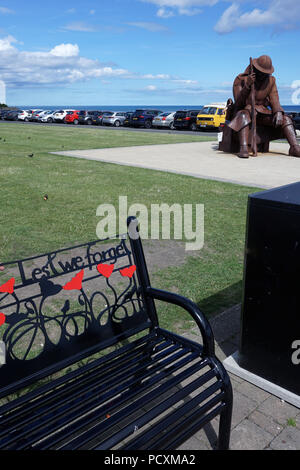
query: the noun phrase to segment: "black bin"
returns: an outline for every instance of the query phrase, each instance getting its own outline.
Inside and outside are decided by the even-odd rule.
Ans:
[[[292,360],[292,356],[295,351],[292,347],[295,340],[300,340],[300,182],[285,186],[249,195],[248,204],[242,312],[242,321],[239,356],[239,365],[244,368],[300,396],[300,364],[296,364]]]

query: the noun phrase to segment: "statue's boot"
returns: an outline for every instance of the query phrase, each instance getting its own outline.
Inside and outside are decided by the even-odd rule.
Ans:
[[[284,134],[290,145],[289,154],[291,156],[300,157],[300,146],[297,141],[293,124],[290,124],[283,127],[283,130]]]
[[[236,155],[240,158],[249,158],[248,144],[249,132],[249,127],[247,126],[245,127],[239,131],[239,137],[240,149],[238,154]]]

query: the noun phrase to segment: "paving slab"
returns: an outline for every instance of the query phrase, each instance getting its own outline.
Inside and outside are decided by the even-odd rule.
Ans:
[[[219,151],[217,142],[212,141],[208,142],[185,143],[114,148],[81,150],[58,152],[51,152],[55,154],[104,162],[176,173],[202,178],[234,183],[253,187],[270,188],[300,181],[300,158],[288,156],[289,147],[288,143],[271,142],[270,147],[270,152],[266,154],[259,153],[257,157],[251,157],[247,159],[240,159],[235,155]]]

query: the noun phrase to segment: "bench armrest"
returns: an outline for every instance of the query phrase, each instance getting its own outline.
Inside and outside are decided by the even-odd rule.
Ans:
[[[214,337],[213,332],[211,327],[205,315],[201,311],[196,304],[189,299],[180,295],[173,293],[150,287],[146,288],[146,294],[155,299],[180,306],[188,312],[192,316],[199,328],[203,339],[203,354],[206,356],[215,356]]]

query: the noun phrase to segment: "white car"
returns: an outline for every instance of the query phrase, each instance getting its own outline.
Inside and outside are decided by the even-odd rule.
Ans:
[[[66,110],[61,110],[57,111],[54,115],[54,121],[57,122],[64,122],[64,120],[68,112],[73,111],[75,110],[73,109],[64,109]]]
[[[41,119],[41,122],[47,122],[51,123],[54,122],[54,116],[58,111],[56,110],[54,111],[49,111],[49,113],[44,115]]]
[[[28,121],[30,116],[31,116],[33,111],[31,110],[22,110],[22,112],[18,114],[18,120],[22,120],[27,122]]]
[[[42,118],[50,113],[52,113],[52,111],[46,110],[39,112],[36,116],[36,121],[41,122]]]
[[[174,129],[174,124],[173,126],[175,112],[169,113],[171,112],[163,112],[165,113],[161,113],[154,117],[154,118],[152,122],[152,127],[161,127],[165,128]]]

